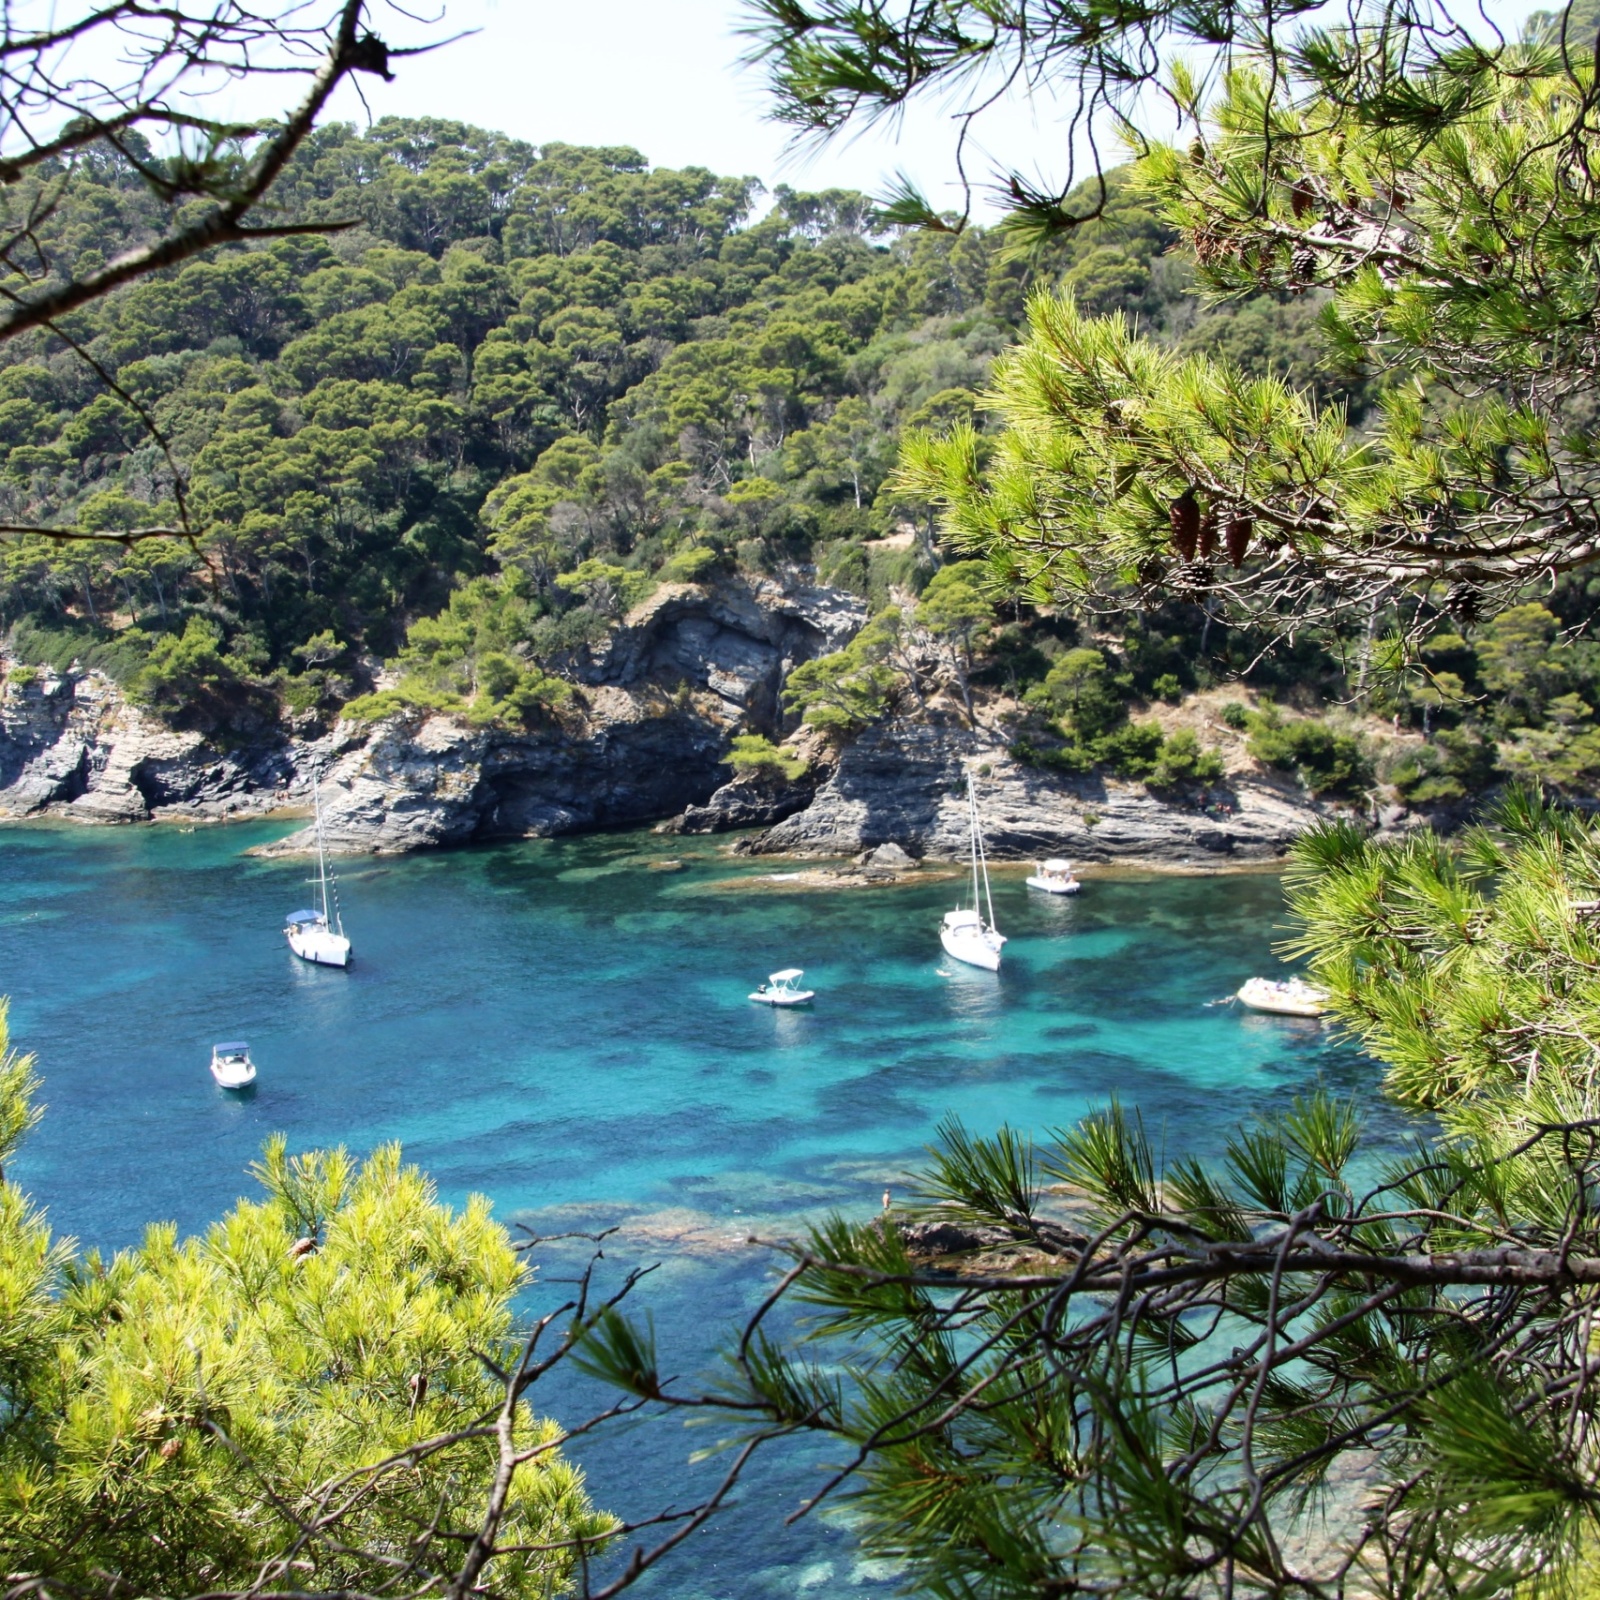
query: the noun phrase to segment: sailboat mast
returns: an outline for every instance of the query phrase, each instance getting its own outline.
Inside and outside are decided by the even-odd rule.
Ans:
[[[981,912],[978,854],[979,848],[976,805],[972,775],[969,770],[967,774],[967,785],[969,808],[969,832],[973,885],[973,912]]]
[[[984,899],[987,910],[987,925],[992,932],[995,928],[995,922],[989,876],[987,869],[986,851],[982,838],[975,798],[975,790],[969,774],[969,796],[972,809],[972,824],[975,849],[981,869]],[[977,908],[975,884],[975,910]]]
[[[313,778],[314,795],[315,829],[318,855],[319,875],[318,880],[321,899],[321,909],[323,924],[331,929],[325,853],[320,805],[320,787],[319,780],[314,773]]]

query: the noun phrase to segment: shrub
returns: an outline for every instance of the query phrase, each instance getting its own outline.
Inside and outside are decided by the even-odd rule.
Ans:
[[[343,708],[343,715],[359,721],[376,721],[403,711],[424,710],[446,712],[462,712],[466,704],[462,696],[430,685],[415,676],[408,676],[395,685],[351,700]]]
[[[1239,702],[1228,702],[1222,708],[1220,715],[1222,722],[1228,727],[1237,731],[1244,731],[1248,728],[1250,713],[1247,706]]]
[[[681,550],[672,556],[661,569],[659,576],[663,581],[696,583],[703,581],[713,573],[723,560],[721,552],[705,546],[697,546]]]
[[[1320,721],[1306,720],[1283,723],[1273,713],[1255,713],[1250,720],[1252,732],[1249,748],[1252,756],[1279,770],[1293,771],[1314,795],[1355,793],[1372,780],[1372,770],[1359,742],[1350,735],[1336,733]]]
[[[86,623],[47,629],[26,616],[17,622],[10,635],[10,649],[19,662],[48,667],[58,674],[67,672],[75,662],[85,670],[99,670],[120,684],[129,684],[143,667],[151,647],[151,636],[136,627],[114,634]]]
[[[1166,740],[1157,757],[1154,769],[1147,780],[1153,787],[1167,787],[1186,781],[1214,782],[1223,776],[1222,757],[1214,750],[1202,748],[1193,730],[1179,729]]]
[[[1152,684],[1152,692],[1158,698],[1173,703],[1181,701],[1183,694],[1183,686],[1177,675],[1166,673],[1157,677]]]
[[[732,766],[737,774],[756,773],[774,773],[791,782],[799,780],[809,768],[806,760],[793,752],[784,750],[760,734],[746,733],[735,737],[728,755],[722,758],[723,763]]]

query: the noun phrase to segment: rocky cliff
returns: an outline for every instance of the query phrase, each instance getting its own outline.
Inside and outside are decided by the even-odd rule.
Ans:
[[[1243,769],[1203,792],[1155,797],[1140,784],[1064,776],[1022,765],[1009,756],[1003,716],[975,732],[951,708],[891,719],[837,750],[808,731],[798,744],[811,765],[799,781],[751,772],[730,780],[722,759],[737,731],[782,732],[782,685],[795,664],[844,645],[863,624],[866,608],[851,594],[798,582],[728,580],[713,587],[666,584],[624,620],[575,673],[576,705],[548,726],[525,731],[472,725],[460,717],[419,712],[293,737],[275,723],[231,730],[226,739],[173,730],[126,701],[113,684],[97,674],[12,674],[0,695],[0,815],[54,814],[91,822],[246,816],[309,803],[312,773],[319,777],[329,845],[337,851],[395,853],[475,840],[560,834],[658,821],[685,833],[766,829],[738,844],[745,851],[844,857],[891,843],[930,860],[957,858],[967,849],[964,771],[978,772],[989,849],[999,858],[1064,854],[1081,861],[1137,860],[1178,866],[1274,860],[1322,810],[1286,781]],[[294,852],[310,843],[303,831],[274,848]]]
[[[577,668],[578,707],[558,723],[529,731],[473,727],[455,716],[404,714],[370,725],[347,720],[317,737],[293,738],[275,725],[233,730],[226,739],[174,731],[127,701],[110,681],[94,673],[8,677],[0,703],[0,813],[18,816],[45,813],[98,822],[243,816],[309,802],[312,773],[320,776],[329,843],[344,852],[399,852],[472,839],[550,834],[654,821],[705,800],[728,774],[719,764],[733,733],[746,728],[775,731],[781,718],[780,688],[795,664],[846,643],[865,619],[863,603],[843,591],[772,581],[664,586],[614,630],[605,646]]]
[[[888,721],[848,744],[812,794],[740,848],[755,852],[842,857],[891,843],[927,859],[957,859],[968,847],[965,771],[977,774],[986,846],[995,858],[1032,858],[1059,853],[1080,861],[1134,860],[1175,866],[1272,860],[1325,811],[1287,782],[1243,773],[1184,796],[1155,797],[1142,784],[1113,782],[1097,776],[1070,777],[1022,765],[1010,756],[1006,740],[997,732],[968,730],[951,720],[924,722]],[[731,826],[750,825],[750,809],[736,782],[721,789],[695,814],[699,831],[713,831],[712,817],[726,804],[733,810]]]

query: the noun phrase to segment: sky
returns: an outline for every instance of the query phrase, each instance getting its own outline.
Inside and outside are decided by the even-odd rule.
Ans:
[[[765,119],[766,96],[760,71],[738,66],[749,42],[739,37],[740,12],[735,0],[445,0],[443,22],[429,36],[470,28],[480,31],[432,54],[400,62],[393,85],[365,76],[360,82],[373,115],[433,115],[466,121],[533,142],[632,145],[658,166],[700,165],[729,176],[755,176],[770,188],[781,181],[805,190],[845,186],[880,195],[904,168],[936,206],[960,209],[960,190],[954,182],[956,131],[947,107],[916,109],[901,122],[807,151],[793,151],[788,131]],[[1019,99],[985,117],[988,157],[969,162],[969,171],[986,180],[1002,163],[1032,173],[1060,137],[1049,110]],[[351,92],[334,108],[339,116],[365,122],[367,114]],[[419,31],[396,18],[388,26],[377,16],[392,42]],[[407,0],[412,14],[437,16]]]

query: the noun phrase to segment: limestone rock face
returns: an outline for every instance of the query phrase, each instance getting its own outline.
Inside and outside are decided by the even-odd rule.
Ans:
[[[601,651],[575,669],[584,703],[582,716],[530,731],[475,727],[449,715],[405,715],[372,726],[346,721],[320,738],[291,738],[276,726],[231,730],[225,741],[171,728],[129,703],[114,683],[96,672],[48,675],[0,687],[0,815],[57,814],[92,822],[242,816],[310,802],[312,773],[320,775],[329,842],[338,851],[393,853],[482,838],[555,834],[658,820],[703,804],[728,775],[720,763],[733,733],[747,727],[776,732],[782,720],[781,687],[794,665],[845,644],[865,619],[865,604],[848,593],[788,580],[727,580],[712,587],[664,585],[615,630]],[[769,809],[733,826],[769,823],[788,811]],[[809,787],[787,806],[793,810],[810,798]],[[282,848],[304,848],[303,835]]]
[[[365,733],[340,724],[347,743],[322,772],[320,791],[326,841],[334,852],[391,854],[474,840],[556,835],[646,822],[679,812],[714,788],[727,742],[726,725],[693,707],[678,711],[609,688],[593,697],[589,719],[582,730],[553,728],[523,733],[473,728],[453,717],[392,718]],[[310,836],[303,831],[273,847],[284,854],[309,848]]]
[[[769,829],[751,846],[756,852],[827,856],[851,855],[892,843],[928,859],[958,859],[967,849],[966,763],[975,768],[986,847],[995,858],[1026,859],[1060,854],[1081,861],[1137,860],[1172,865],[1202,865],[1222,859],[1267,862],[1282,855],[1292,839],[1324,813],[1300,794],[1262,779],[1210,785],[1211,807],[1154,798],[1141,786],[1042,771],[1013,761],[1000,738],[956,726],[889,722],[870,729],[840,753],[837,766],[807,807]]]
[[[601,653],[579,671],[585,705],[581,718],[527,732],[475,728],[449,716],[399,716],[365,731],[346,721],[328,748],[308,747],[301,769],[320,771],[327,843],[336,851],[395,853],[470,840],[554,835],[649,822],[698,811],[728,775],[721,763],[734,733],[748,727],[776,729],[781,720],[780,688],[794,666],[847,640],[866,618],[863,603],[842,591],[781,585],[770,579],[754,587],[730,582],[711,589],[667,584],[627,618]],[[812,788],[804,788],[783,808],[753,802],[748,821],[720,822],[721,827],[766,824],[807,802]],[[301,833],[275,847],[284,851],[304,849],[310,841]]]
[[[262,810],[262,797],[275,794],[290,772],[288,742],[273,730],[258,742],[225,751],[209,746],[200,733],[176,731],[126,701],[116,685],[99,673],[62,676],[47,674],[23,685],[9,678],[0,692],[0,815],[22,816],[47,811],[87,822],[127,822],[175,814],[221,817]]]
[[[714,791],[704,805],[689,805],[680,816],[664,826],[661,831],[689,834],[708,834],[760,827],[770,827],[810,805],[819,780],[811,771],[794,781],[785,780],[781,775],[765,772],[743,772]]]

